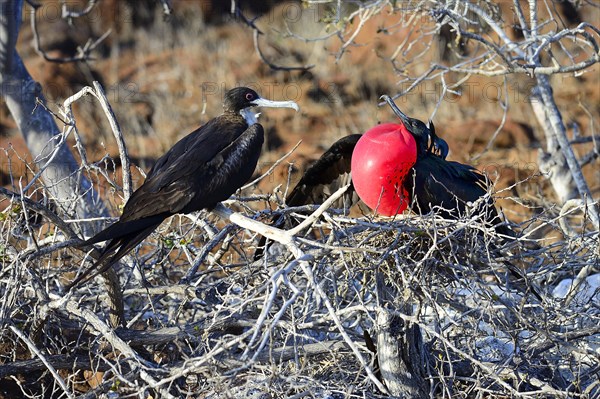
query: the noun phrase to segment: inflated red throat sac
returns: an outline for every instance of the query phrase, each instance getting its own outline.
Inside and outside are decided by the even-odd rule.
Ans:
[[[366,132],[357,143],[352,155],[351,167],[353,184],[358,195],[364,203],[379,214],[386,216],[393,216],[403,212],[408,206],[410,202],[410,195],[403,186],[404,180],[415,163],[417,158],[417,147],[415,139],[402,124],[386,123],[374,127]]]

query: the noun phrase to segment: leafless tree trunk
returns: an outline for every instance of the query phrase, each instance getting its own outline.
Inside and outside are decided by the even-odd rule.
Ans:
[[[383,276],[379,275],[377,280],[379,300],[383,306],[378,310],[376,319],[377,339],[377,355],[382,378],[386,386],[392,395],[403,398],[428,398],[429,388],[426,378],[427,372],[426,356],[421,330],[417,324],[406,321],[394,313],[394,308],[388,305],[393,304],[399,307],[404,314],[412,314],[412,299],[404,298],[395,288],[385,284]]]
[[[0,82],[2,94],[13,117],[25,139],[28,148],[39,170],[52,201],[58,206],[62,213],[80,218],[86,218],[92,216],[109,216],[105,205],[82,172],[73,155],[65,144],[67,138],[59,129],[50,113],[45,107],[46,102],[40,85],[30,75],[15,48],[21,23],[22,1],[0,0]],[[90,223],[80,225],[85,234],[92,234]]]

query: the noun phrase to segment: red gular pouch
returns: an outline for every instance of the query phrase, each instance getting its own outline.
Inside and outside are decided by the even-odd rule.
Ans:
[[[351,168],[354,187],[360,198],[365,204],[378,213],[385,216],[393,216],[403,212],[408,206],[410,202],[410,195],[404,187],[404,182],[417,159],[417,147],[415,139],[402,124],[386,123],[374,127],[366,132],[357,143],[352,154]]]

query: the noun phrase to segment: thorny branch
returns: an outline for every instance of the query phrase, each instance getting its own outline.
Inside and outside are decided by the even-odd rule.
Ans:
[[[252,29],[253,33],[253,38],[255,51],[261,60],[273,70],[290,71],[306,71],[314,68],[314,65],[290,66],[283,66],[276,64],[266,58],[260,46],[259,40],[259,36],[264,34],[258,28],[254,22],[254,20],[250,20],[243,14],[241,9],[232,1],[232,14],[246,25]]]
[[[65,100],[63,106],[64,110],[62,111],[63,115],[67,120],[70,129],[75,127],[72,108],[72,104],[83,97],[89,94],[96,98],[99,102],[108,120],[116,140],[119,149],[119,153],[122,165],[123,175],[123,184],[124,200],[126,202],[133,192],[131,170],[131,164],[122,132],[118,122],[101,85],[96,80],[93,84],[93,88],[86,86],[77,93],[71,96]]]

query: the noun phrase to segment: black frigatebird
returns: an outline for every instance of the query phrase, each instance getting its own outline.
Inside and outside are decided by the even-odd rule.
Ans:
[[[110,240],[94,264],[79,276],[68,286],[67,290],[83,281],[87,281],[105,270],[128,253],[150,234],[167,218],[178,213],[188,213],[214,207],[218,203],[227,199],[250,178],[256,167],[264,140],[264,129],[257,121],[258,114],[252,112],[251,107],[286,107],[300,110],[294,101],[273,101],[262,98],[254,90],[244,87],[238,87],[226,92],[223,105],[224,112],[180,140],[159,159],[148,174],[144,183],[134,192],[125,205],[120,220],[80,245],[85,246]]]
[[[489,183],[485,176],[472,166],[453,161],[446,160],[449,150],[447,143],[437,135],[432,121],[428,126],[420,120],[406,116],[396,105],[389,96],[382,96],[401,120],[401,125],[392,125],[396,129],[401,129],[412,137],[416,146],[416,160],[410,164],[399,178],[402,187],[409,196],[408,205],[415,213],[426,214],[435,209],[436,213],[445,218],[455,219],[466,213],[469,204],[478,204],[474,211],[484,215],[486,220],[495,226],[499,233],[509,236],[514,236],[514,232],[503,223],[495,208],[491,197],[486,197]],[[350,171],[351,159],[361,135],[353,134],[337,141],[308,169],[298,184],[291,192],[286,202],[290,206],[297,206],[320,203],[346,182],[341,182]],[[352,205],[358,202],[358,198],[353,192],[355,188],[351,185],[346,193],[344,207],[348,204],[347,199],[352,199]],[[383,148],[371,148],[375,157]],[[384,163],[381,167],[393,169],[394,164]],[[380,195],[381,183],[376,182],[377,189],[376,196]],[[377,174],[384,175],[389,174],[389,170],[379,170]],[[354,169],[352,178],[357,185],[356,177],[358,173]],[[385,141],[374,145],[386,146]],[[374,182],[373,176],[364,177]],[[413,145],[407,142],[406,146]]]
[[[438,214],[446,218],[456,218],[466,213],[468,204],[477,204],[475,210],[479,214],[485,215],[485,219],[493,225],[499,233],[513,237],[515,233],[504,224],[498,214],[491,197],[484,198],[488,192],[489,182],[485,176],[472,166],[453,161],[447,161],[445,158],[448,153],[448,147],[446,142],[437,136],[434,125],[431,121],[428,126],[420,120],[409,117],[403,113],[388,95],[381,96],[389,105],[415,139],[417,146],[417,159],[411,170],[404,180],[404,186],[408,193],[413,193],[414,197],[410,208],[417,213],[428,213],[435,207]]]

